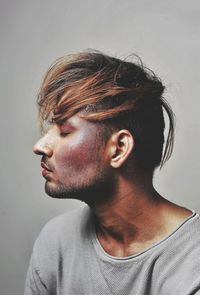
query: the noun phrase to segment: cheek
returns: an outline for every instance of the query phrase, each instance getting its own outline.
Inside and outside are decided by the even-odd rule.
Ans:
[[[94,139],[96,138],[90,136],[90,137],[81,138],[70,144],[63,145],[60,149],[59,153],[56,160],[60,167],[64,168],[62,169],[72,168],[77,171],[84,169],[89,165],[93,165],[95,164],[98,157],[97,153],[99,152],[99,147],[97,147],[97,143]]]

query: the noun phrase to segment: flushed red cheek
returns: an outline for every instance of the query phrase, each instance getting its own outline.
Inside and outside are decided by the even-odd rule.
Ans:
[[[79,170],[84,168],[84,166],[90,164],[88,163],[93,163],[96,157],[97,150],[96,145],[96,141],[95,143],[94,137],[87,137],[87,140],[80,139],[69,146],[70,145],[63,146],[61,150],[60,151],[59,156],[56,160],[60,162],[60,166],[65,169],[69,168],[73,168],[73,170],[75,170],[79,171]]]

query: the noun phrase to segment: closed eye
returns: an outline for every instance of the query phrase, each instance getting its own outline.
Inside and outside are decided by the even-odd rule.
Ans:
[[[60,135],[61,137],[65,137],[69,135],[71,133],[67,132],[60,132]]]

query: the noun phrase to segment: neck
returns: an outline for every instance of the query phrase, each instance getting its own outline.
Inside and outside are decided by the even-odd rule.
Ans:
[[[171,217],[177,215],[181,207],[171,203],[158,194],[153,187],[152,182],[148,180],[145,185],[142,186],[122,180],[121,179],[118,183],[115,195],[108,201],[93,208],[94,213],[95,215],[97,236],[104,249],[111,254],[118,256],[125,256],[128,254],[133,254],[138,252],[144,248],[163,238],[178,225],[178,220]],[[186,211],[184,217],[188,216],[190,211]]]
[[[113,197],[101,204],[98,204],[98,206],[93,208],[95,214],[97,225],[97,231],[104,235],[109,235],[124,242],[128,240],[136,238],[139,228],[145,227],[145,224],[149,218],[149,213],[153,214],[155,212],[160,200],[159,196],[153,188],[153,186],[148,186],[148,189],[146,188],[127,183],[122,185],[118,186],[114,197]]]

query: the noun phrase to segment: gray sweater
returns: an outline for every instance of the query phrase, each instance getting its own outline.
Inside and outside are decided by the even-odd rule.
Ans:
[[[92,213],[88,207],[85,206],[55,218],[48,222],[41,232],[35,243],[27,275],[25,291],[25,295],[109,295],[113,294],[120,295],[185,295],[200,294],[200,219],[198,214],[193,211],[193,215],[188,218],[169,236],[150,248],[136,255],[123,258],[118,258],[108,255],[103,249],[96,238]]]

